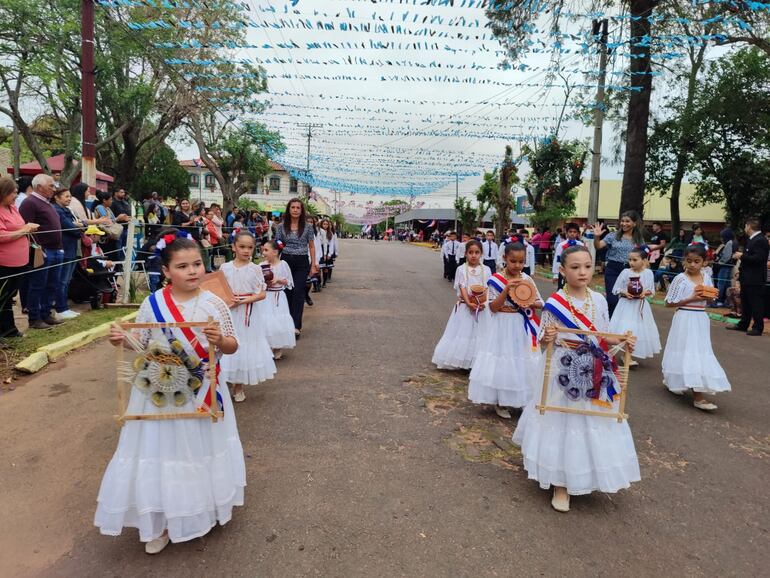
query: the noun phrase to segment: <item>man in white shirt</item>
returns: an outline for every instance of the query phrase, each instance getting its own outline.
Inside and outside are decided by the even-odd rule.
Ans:
[[[482,243],[482,257],[484,265],[488,266],[493,274],[497,269],[497,262],[499,254],[499,248],[495,241],[494,235],[494,231],[487,231],[486,238]]]
[[[460,243],[456,241],[457,234],[453,231],[449,233],[449,238],[443,243],[441,251],[444,264],[444,278],[453,283],[456,270],[458,266],[457,256]]]
[[[581,246],[585,244],[577,238],[580,236],[580,227],[575,223],[566,223],[566,240],[555,246],[554,257],[552,267],[552,272],[554,276],[552,281],[557,284],[558,289],[562,288],[564,284],[564,280],[559,271],[561,263],[561,254],[568,247],[577,245]]]
[[[470,240],[470,236],[466,234],[462,234],[462,242],[457,242],[457,261],[459,267],[465,263],[465,249],[466,243]]]

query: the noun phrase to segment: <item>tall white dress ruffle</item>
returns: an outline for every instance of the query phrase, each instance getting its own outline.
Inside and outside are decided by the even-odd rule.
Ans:
[[[631,299],[620,297],[611,319],[609,332],[622,334],[630,330],[637,339],[632,356],[639,359],[650,358],[659,353],[662,348],[658,329],[653,316],[652,308],[646,299]],[[632,276],[639,276],[644,290],[654,292],[654,275],[649,269],[645,269],[642,273],[638,274],[629,269],[624,269],[619,276],[612,292],[618,295],[627,289],[629,281]]]

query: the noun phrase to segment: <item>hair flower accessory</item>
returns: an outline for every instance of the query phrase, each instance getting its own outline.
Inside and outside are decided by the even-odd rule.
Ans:
[[[194,240],[191,234],[185,231],[178,231],[175,233],[169,233],[163,236],[156,242],[155,249],[155,253],[159,256],[162,250],[163,250],[177,239],[185,239]]]
[[[638,246],[639,249],[648,256],[650,255],[652,251],[651,250],[649,246],[645,244],[643,244]]]

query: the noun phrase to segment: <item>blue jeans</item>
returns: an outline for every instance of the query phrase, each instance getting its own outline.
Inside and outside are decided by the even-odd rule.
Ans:
[[[65,262],[69,262],[60,267],[61,272],[55,300],[55,307],[57,312],[61,313],[68,310],[68,291],[75,268],[77,265],[77,256],[72,256],[64,259]]]
[[[46,256],[42,267],[37,270],[33,270],[29,275],[27,308],[29,322],[49,318],[53,299],[56,295],[59,288],[61,276],[61,265],[64,255],[63,250],[45,249]]]
[[[724,303],[726,299],[726,291],[731,285],[733,266],[732,264],[718,264],[716,273],[717,281],[717,286],[719,293],[717,300],[720,303]]]

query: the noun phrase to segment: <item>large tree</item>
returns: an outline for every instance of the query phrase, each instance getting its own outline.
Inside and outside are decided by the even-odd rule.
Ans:
[[[483,225],[484,219],[488,211],[495,206],[499,195],[499,172],[497,168],[491,172],[485,172],[483,176],[483,181],[476,193],[477,206],[477,217],[479,226]]]
[[[279,134],[268,130],[260,123],[253,121],[247,121],[237,125],[235,116],[221,120],[213,109],[205,118],[196,117],[190,119],[189,130],[199,149],[200,158],[216,179],[222,192],[224,211],[231,210],[237,203],[239,198],[259,182],[272,170],[268,161],[285,150]]]
[[[140,164],[144,167],[136,176],[128,190],[133,198],[139,200],[146,198],[151,192],[157,192],[167,198],[185,198],[189,196],[189,177],[187,171],[181,167],[174,151],[167,145],[163,144],[147,158],[140,158]]]

